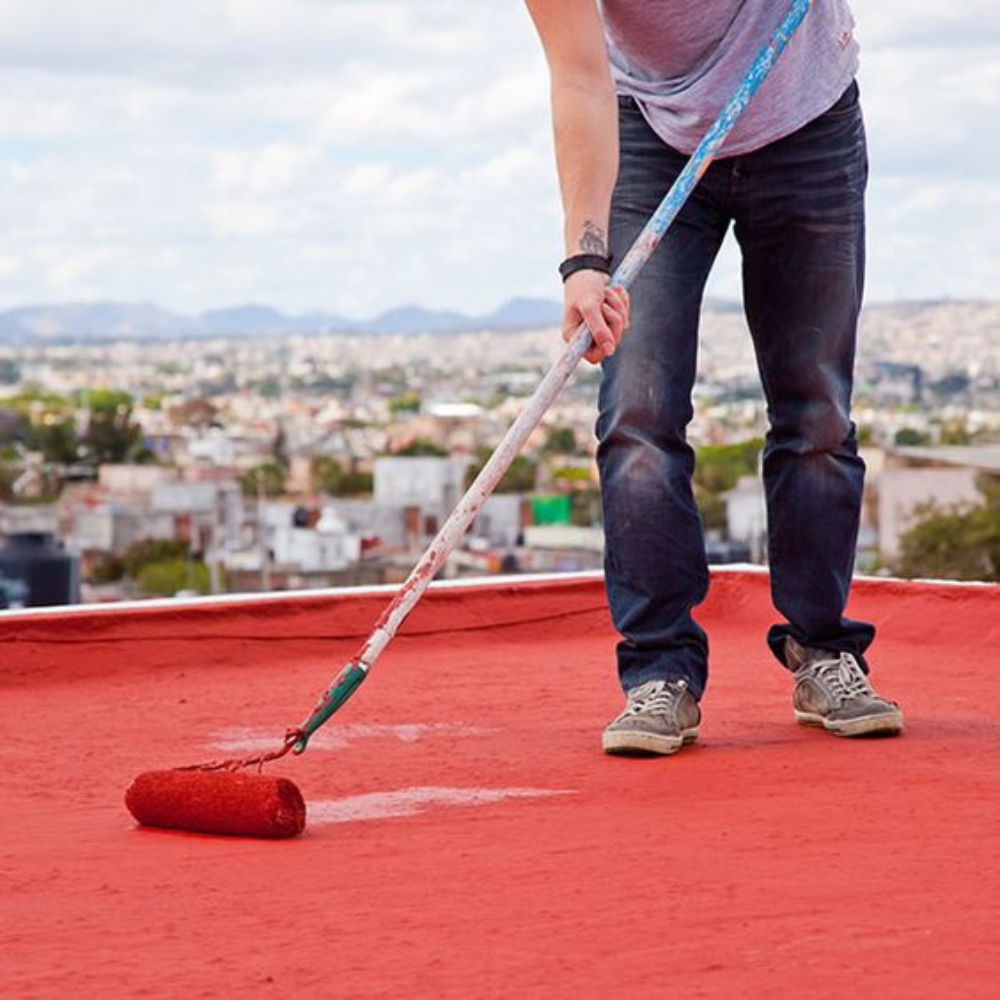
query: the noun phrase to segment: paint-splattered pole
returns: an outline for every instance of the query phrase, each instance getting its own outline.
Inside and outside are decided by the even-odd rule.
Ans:
[[[592,335],[584,323],[544,379],[379,620],[369,638],[320,699],[310,716],[287,735],[285,747],[301,754],[310,737],[356,690],[485,503],[536,426],[591,346]],[[810,8],[810,0],[794,0],[772,36],[714,122],[648,223],[610,279],[611,283],[628,289],[662,238],[721,145]]]

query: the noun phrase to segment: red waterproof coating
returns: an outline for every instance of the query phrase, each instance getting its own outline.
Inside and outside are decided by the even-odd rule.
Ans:
[[[147,771],[136,778],[126,792],[125,803],[134,818],[142,825],[209,833],[277,839],[296,836],[304,830],[306,809],[303,797],[297,786],[289,779],[264,775],[202,770]]]

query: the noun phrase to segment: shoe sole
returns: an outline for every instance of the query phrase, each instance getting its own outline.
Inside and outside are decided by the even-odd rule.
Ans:
[[[891,713],[842,721],[830,720],[824,716],[795,709],[794,714],[797,722],[804,725],[823,728],[835,735],[849,737],[873,735],[897,735],[903,731],[903,719],[901,713]]]
[[[667,756],[678,752],[683,746],[694,742],[699,737],[697,728],[682,731],[681,738],[663,736],[645,732],[620,732],[604,733],[602,737],[602,747],[605,753],[613,755],[632,756]]]

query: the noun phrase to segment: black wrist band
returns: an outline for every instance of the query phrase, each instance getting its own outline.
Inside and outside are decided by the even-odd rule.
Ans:
[[[564,283],[572,274],[582,270],[596,270],[610,275],[611,267],[611,257],[595,254],[578,254],[569,257],[560,264],[558,269]]]

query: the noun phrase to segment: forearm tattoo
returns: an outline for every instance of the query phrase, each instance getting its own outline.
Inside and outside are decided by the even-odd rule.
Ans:
[[[606,232],[593,220],[588,219],[583,221],[583,231],[578,242],[579,250],[583,253],[605,256],[608,254]]]

